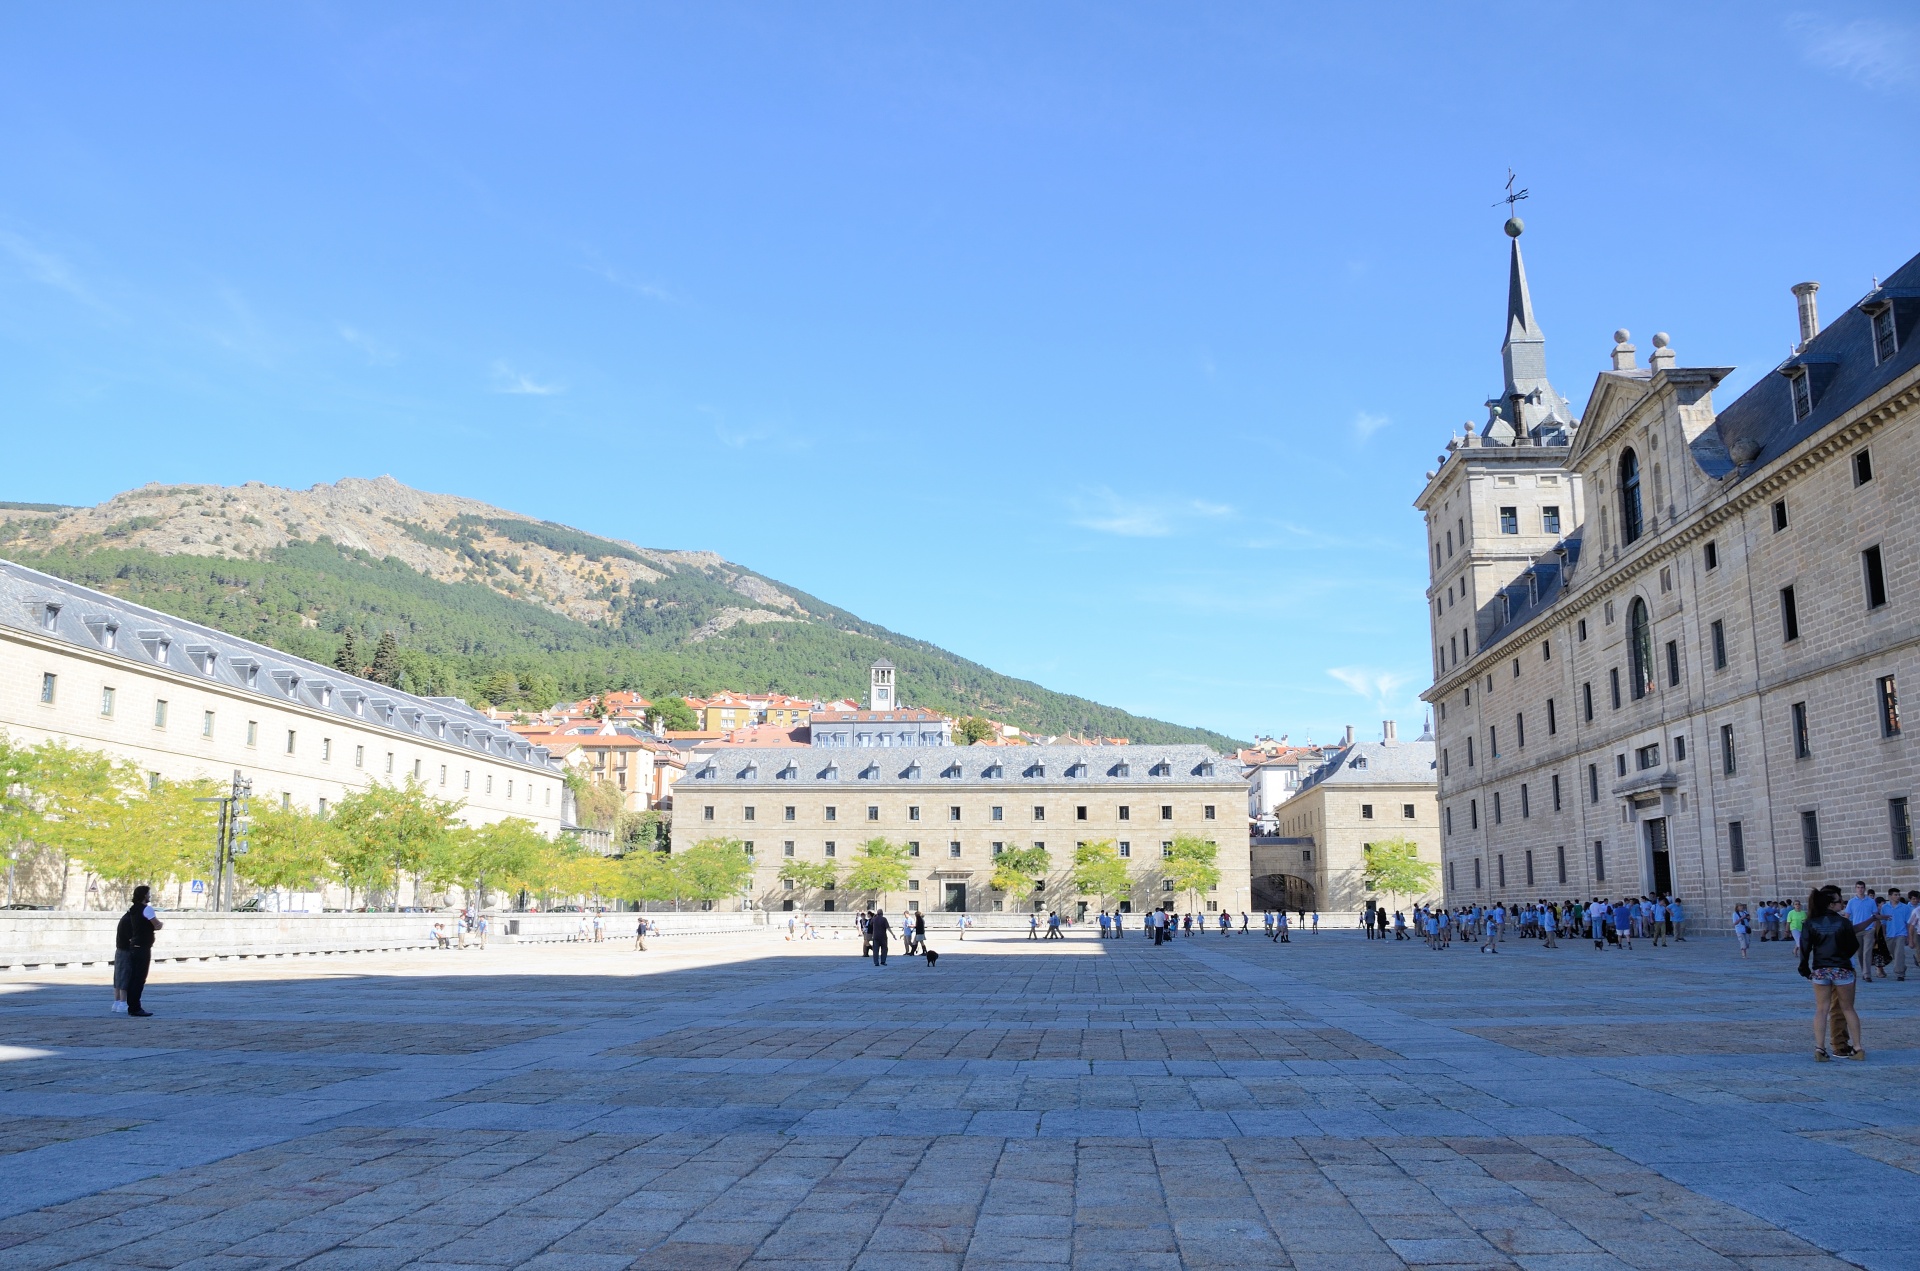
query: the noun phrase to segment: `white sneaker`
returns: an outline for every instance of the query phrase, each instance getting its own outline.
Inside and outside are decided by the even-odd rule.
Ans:
[[[125,1013],[127,1009],[127,1004],[122,1001],[114,1001],[111,1008],[112,1013]]]

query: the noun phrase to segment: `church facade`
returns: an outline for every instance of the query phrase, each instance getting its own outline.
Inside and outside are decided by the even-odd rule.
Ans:
[[[1920,394],[1920,256],[1820,329],[1813,284],[1797,286],[1801,338],[1795,354],[1721,411],[1712,396],[1731,368],[1684,368],[1663,332],[1644,367],[1624,330],[1578,421],[1551,388],[1513,220],[1504,396],[1489,403],[1487,424],[1452,439],[1415,503],[1427,520],[1433,683],[1444,887],[1448,903],[1674,893],[1710,922],[1723,922],[1735,904],[1799,895],[1824,881],[1919,886],[1909,802],[1919,766],[1899,709],[1899,686],[1920,682],[1920,611],[1914,592],[1920,505],[1905,487],[1920,458],[1914,423]]]

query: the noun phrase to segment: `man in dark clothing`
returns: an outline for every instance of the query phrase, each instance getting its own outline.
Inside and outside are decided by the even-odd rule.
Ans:
[[[873,966],[887,965],[888,939],[890,931],[890,922],[884,912],[876,912],[870,915],[868,922],[868,939],[871,947]]]
[[[141,998],[149,974],[155,933],[163,924],[153,915],[149,905],[150,887],[143,885],[134,889],[129,910],[119,921],[116,932],[116,955],[121,967],[128,1015],[134,1017],[149,1017],[152,1013],[142,1009]]]

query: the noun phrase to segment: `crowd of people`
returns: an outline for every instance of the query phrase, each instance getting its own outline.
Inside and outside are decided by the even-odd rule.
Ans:
[[[1445,908],[1414,905],[1413,926],[1432,950],[1446,950],[1455,942],[1476,942],[1482,952],[1498,953],[1500,944],[1507,939],[1538,939],[1547,947],[1558,947],[1561,938],[1592,940],[1596,951],[1614,947],[1630,950],[1636,937],[1657,946],[1686,940],[1687,909],[1681,899],[1670,894],[1650,897],[1596,898],[1588,900],[1516,902],[1512,907],[1502,902]],[[1404,921],[1397,911],[1392,918],[1396,937],[1403,938]]]

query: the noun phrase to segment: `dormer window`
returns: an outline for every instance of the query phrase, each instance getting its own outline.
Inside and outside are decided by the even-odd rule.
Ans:
[[[749,762],[746,766],[741,769],[737,777],[742,780],[757,780],[759,775],[757,763]]]
[[[204,646],[189,646],[188,654],[196,668],[209,677],[214,675],[217,665],[218,654],[211,648]]]
[[[710,761],[695,773],[696,779],[705,780],[713,779],[717,774],[717,767]]]
[[[1150,768],[1149,775],[1157,777],[1162,776],[1172,776],[1171,764],[1165,761],[1161,761]]]
[[[1791,390],[1794,416],[1797,421],[1803,420],[1813,412],[1813,401],[1811,379],[1805,367],[1800,367],[1789,373],[1789,381]]]
[[[878,779],[880,776],[880,770],[877,763],[870,762],[867,766],[860,771],[858,775],[859,779],[866,780]]]
[[[922,774],[921,766],[916,762],[909,765],[901,774],[903,779],[916,780],[920,778]]]
[[[790,760],[787,765],[775,774],[777,780],[792,780],[798,776],[798,769],[796,764]]]
[[[947,779],[956,779],[962,776],[961,766],[956,762],[951,764],[940,773],[941,777]]]
[[[343,700],[355,716],[364,716],[365,698],[363,694],[354,690],[343,691]],[[465,729],[463,727],[462,732],[464,738]]]
[[[1215,766],[1213,762],[1209,760],[1207,761],[1202,761],[1195,770],[1197,775],[1204,777],[1213,777],[1215,774]]]
[[[1130,776],[1130,766],[1127,762],[1122,762],[1114,765],[1110,771],[1110,775],[1117,777],[1125,778]]]
[[[1354,757],[1349,763],[1349,768],[1354,769],[1364,769],[1368,767],[1368,759],[1363,755]]]
[[[1068,778],[1079,777],[1087,776],[1087,765],[1083,762],[1075,762],[1066,769],[1065,774]]]
[[[984,769],[981,775],[985,778],[1002,778],[1004,774],[1004,767],[998,762],[994,762]],[[954,775],[958,775],[957,764]]]
[[[1024,771],[1023,776],[1030,778],[1044,778],[1046,774],[1045,763],[1035,762]]]
[[[1872,339],[1877,365],[1887,363],[1898,351],[1898,340],[1893,306],[1889,303],[1869,313]]]
[[[821,771],[820,776],[821,780],[837,781],[840,777],[840,772],[836,762]]]
[[[56,603],[48,602],[43,605],[41,613],[41,627],[47,631],[55,631],[62,606]]]

